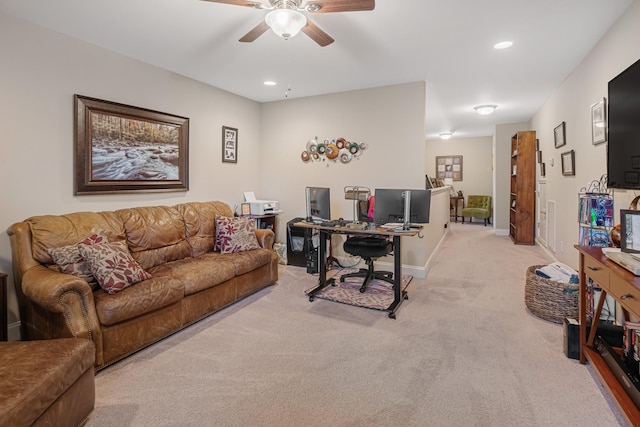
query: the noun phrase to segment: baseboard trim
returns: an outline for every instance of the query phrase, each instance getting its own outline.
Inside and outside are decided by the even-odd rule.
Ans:
[[[509,230],[507,229],[496,229],[496,233],[495,234],[499,236],[509,236]]]
[[[8,341],[20,341],[21,339],[21,323],[19,320],[18,322],[14,322],[9,324],[8,327]]]

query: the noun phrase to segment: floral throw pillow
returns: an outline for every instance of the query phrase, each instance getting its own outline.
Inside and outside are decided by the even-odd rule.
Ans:
[[[84,257],[88,264],[92,273],[102,288],[109,294],[113,294],[135,283],[151,278],[151,275],[143,270],[137,262],[131,256],[125,243],[123,242],[117,242],[109,243],[104,243],[89,245],[81,243],[77,245],[80,253]]]
[[[255,220],[250,218],[238,217],[230,217],[216,216],[216,245],[219,249],[221,253],[231,253],[256,249],[260,249],[255,232]]]
[[[88,264],[84,258],[80,253],[76,244],[57,248],[49,248],[47,251],[56,265],[62,273],[74,275],[87,281],[94,290],[99,288],[99,284],[91,272]],[[107,241],[105,236],[101,233],[96,233],[82,240],[80,243],[88,245],[99,243],[103,243]]]

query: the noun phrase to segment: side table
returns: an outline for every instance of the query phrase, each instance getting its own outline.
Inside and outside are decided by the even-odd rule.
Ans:
[[[8,321],[7,298],[7,274],[3,273],[0,273],[0,341],[8,341]]]
[[[459,201],[463,202],[462,203],[462,208],[464,208],[464,196],[460,195],[452,196],[454,195],[450,196],[450,206],[453,210],[454,212],[453,216],[454,218],[454,222],[456,222],[457,224],[458,218],[458,209]]]

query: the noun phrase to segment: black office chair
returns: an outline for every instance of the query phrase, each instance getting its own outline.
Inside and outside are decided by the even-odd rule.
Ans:
[[[389,272],[374,271],[374,259],[382,257],[391,253],[393,249],[393,243],[385,238],[373,237],[363,237],[353,236],[346,239],[343,246],[344,251],[353,255],[362,257],[369,268],[362,268],[357,272],[345,274],[339,278],[342,283],[346,278],[355,277],[362,277],[364,280],[359,290],[363,294],[371,280],[376,279],[382,280],[394,285],[393,273]]]
[[[361,268],[358,272],[345,274],[340,277],[341,282],[350,277],[361,277],[365,279],[360,288],[360,292],[366,291],[369,284],[373,279],[378,279],[393,284],[393,273],[386,271],[373,271],[373,261],[377,258],[390,254],[393,250],[393,243],[385,238],[375,237],[365,237],[351,236],[345,241],[343,247],[344,251],[352,255],[358,256],[365,260],[367,264],[367,268]],[[369,209],[369,200],[362,200],[358,202],[358,219],[365,222],[374,220],[367,216]]]

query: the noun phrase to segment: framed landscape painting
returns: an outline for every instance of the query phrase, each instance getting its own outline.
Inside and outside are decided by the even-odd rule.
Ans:
[[[75,177],[74,194],[170,191],[188,191],[188,139],[189,119],[184,117],[107,101],[76,95],[74,99],[75,117]]]

